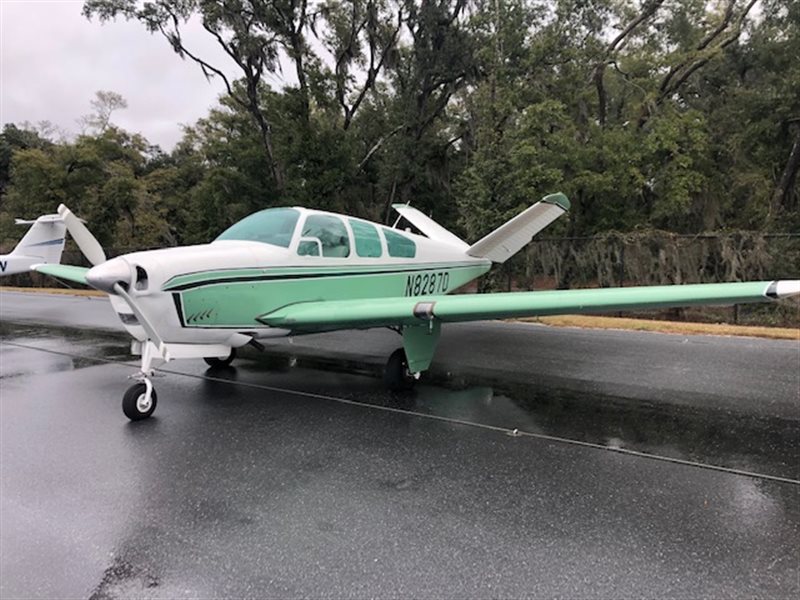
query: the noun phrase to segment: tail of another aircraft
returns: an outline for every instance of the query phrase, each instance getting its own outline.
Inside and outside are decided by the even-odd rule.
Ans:
[[[44,215],[33,221],[16,219],[15,224],[32,224],[30,228],[10,254],[10,256],[21,256],[40,258],[40,262],[53,263],[59,263],[65,243],[66,226],[60,215]]]
[[[10,254],[0,256],[0,275],[8,275],[27,272],[33,264],[42,263],[60,263],[61,257],[65,243],[66,224],[59,214],[44,215],[35,220],[28,221],[17,219],[15,224],[31,224],[30,228]]]

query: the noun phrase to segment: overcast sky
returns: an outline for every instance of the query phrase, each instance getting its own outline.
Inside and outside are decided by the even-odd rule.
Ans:
[[[73,135],[80,129],[75,120],[91,111],[90,102],[96,90],[110,90],[120,94],[128,101],[128,108],[112,115],[112,121],[122,128],[142,134],[150,141],[169,151],[181,136],[181,124],[190,124],[205,115],[225,88],[219,78],[207,81],[195,64],[180,59],[161,36],[150,35],[140,23],[121,21],[100,24],[97,20],[89,21],[81,15],[83,0],[0,0],[0,123],[49,121]],[[186,46],[213,64],[223,64],[225,73],[236,75],[235,67],[198,23],[187,25],[184,34]],[[281,82],[274,79],[269,82],[279,87]]]

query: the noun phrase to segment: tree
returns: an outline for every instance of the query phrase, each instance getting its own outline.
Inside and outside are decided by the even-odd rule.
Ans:
[[[180,56],[198,64],[206,78],[218,77],[223,81],[229,97],[249,114],[257,126],[269,170],[279,193],[286,188],[285,173],[287,161],[276,152],[273,131],[275,125],[267,116],[268,110],[260,104],[265,73],[276,74],[280,67],[280,56],[286,57],[294,66],[297,88],[288,92],[297,96],[296,116],[300,126],[307,127],[310,121],[312,92],[320,106],[330,105],[329,90],[334,88],[336,98],[343,112],[343,128],[347,129],[368,93],[372,90],[385,63],[397,40],[402,14],[386,19],[394,13],[387,0],[352,0],[341,2],[333,0],[313,5],[307,0],[156,0],[142,4],[135,0],[85,0],[83,15],[106,21],[120,16],[143,23],[149,31],[160,33]],[[181,30],[192,16],[199,16],[205,29],[216,41],[236,66],[242,77],[242,84],[237,84],[227,76],[221,65],[213,65],[186,46]],[[308,38],[310,34],[316,36],[318,28],[322,29],[321,39],[336,59],[333,71],[324,67],[324,60],[314,52]],[[366,78],[360,87],[352,75],[353,66],[365,66]]]
[[[84,130],[90,128],[102,133],[109,127],[111,114],[118,110],[127,108],[127,101],[118,93],[111,91],[97,91],[94,98],[90,103],[93,109],[93,112],[79,119],[79,123]]]

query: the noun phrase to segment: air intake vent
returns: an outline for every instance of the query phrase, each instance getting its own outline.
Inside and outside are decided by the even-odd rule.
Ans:
[[[148,287],[148,275],[145,269],[137,265],[135,269],[136,271],[136,276],[135,289],[138,291],[145,291]]]

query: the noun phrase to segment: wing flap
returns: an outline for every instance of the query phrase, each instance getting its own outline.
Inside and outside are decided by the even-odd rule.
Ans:
[[[256,320],[266,325],[291,329],[297,331],[323,329],[339,329],[407,325],[416,325],[433,320],[448,322],[470,321],[548,315],[658,308],[695,305],[721,305],[757,302],[800,294],[800,281],[761,281],[755,282],[634,287],[483,294],[471,294],[444,296],[388,298],[363,300],[321,301],[294,304],[260,316]]]
[[[55,264],[38,264],[32,266],[31,269],[37,272],[52,276],[56,278],[86,285],[88,285],[85,276],[89,269],[85,267]]]

